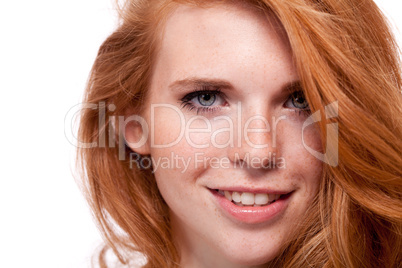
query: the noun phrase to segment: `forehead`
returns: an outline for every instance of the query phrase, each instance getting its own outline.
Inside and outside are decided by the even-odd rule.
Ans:
[[[286,34],[281,25],[273,16],[269,16],[254,8],[230,4],[226,5],[218,4],[209,7],[199,7],[188,5],[180,5],[170,14],[165,23],[159,49],[157,53],[155,71],[163,73],[165,78],[176,79],[183,79],[195,73],[199,76],[224,78],[237,76],[235,72],[245,69],[252,70],[259,67],[263,71],[272,72],[272,66],[285,63],[288,73],[293,68],[291,53]],[[278,73],[284,68],[277,68]]]
[[[250,6],[233,4],[216,4],[205,7],[201,7],[179,4],[167,18],[161,40],[161,47],[172,49],[171,45],[177,48],[185,47],[202,50],[209,49],[215,50],[225,45],[233,47],[233,40],[239,45],[249,45],[249,41],[261,41],[262,37],[265,36],[271,39],[276,39],[279,43],[286,44],[288,43],[285,31],[279,22],[272,16],[265,15],[262,11]],[[178,45],[178,39],[181,39]]]

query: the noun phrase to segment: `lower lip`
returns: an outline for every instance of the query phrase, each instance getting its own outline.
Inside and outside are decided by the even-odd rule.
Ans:
[[[280,214],[285,211],[288,205],[291,193],[284,196],[277,200],[271,204],[263,206],[255,207],[246,206],[242,207],[236,205],[214,190],[210,190],[216,199],[219,204],[223,209],[225,213],[231,217],[241,222],[251,224],[256,224],[270,221]]]

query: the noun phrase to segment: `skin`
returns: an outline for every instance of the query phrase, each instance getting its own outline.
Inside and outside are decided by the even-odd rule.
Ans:
[[[174,238],[181,253],[181,267],[262,267],[278,255],[318,191],[323,164],[307,152],[302,143],[302,124],[309,117],[291,104],[286,86],[299,80],[292,58],[290,47],[281,26],[272,18],[268,19],[257,11],[233,5],[202,8],[181,5],[168,17],[154,68],[145,111],[143,115],[151,130],[144,145],[132,149],[141,154],[150,154],[154,161],[155,178],[159,189],[170,210]],[[292,190],[287,208],[274,218],[262,223],[250,224],[239,221],[224,213],[209,188],[234,187]],[[181,103],[182,98],[198,88],[192,81],[218,81],[223,95],[216,100],[211,111],[198,110],[198,116],[205,118],[192,121],[190,129],[207,129],[209,121],[211,130],[189,134],[190,139],[177,139],[183,127],[178,110],[186,123],[197,114],[197,109],[200,105],[195,97],[190,103],[198,107],[190,110]],[[269,121],[270,129],[264,133],[248,132],[248,141],[244,134],[245,121],[256,115],[262,116]],[[251,166],[250,159],[265,159],[271,153],[284,160],[285,168],[263,168],[258,162]],[[303,133],[308,146],[320,150],[320,140],[318,132],[312,127],[307,127]],[[172,159],[172,152],[189,163],[187,168],[180,162],[171,161],[169,167],[160,165],[155,169],[158,160]],[[126,128],[126,140],[139,141],[141,132],[134,126]],[[252,120],[248,128],[268,129],[262,120]],[[225,160],[224,167],[211,163],[213,157]],[[154,108],[154,117],[151,116],[152,104],[166,104],[166,107]],[[235,132],[226,130],[232,125],[228,120],[218,119],[224,115],[232,122]],[[175,144],[162,148],[152,145],[151,137],[156,145],[166,145],[177,140]],[[195,162],[195,153],[201,154],[202,164]],[[273,119],[286,118],[277,122],[275,134],[273,130]],[[247,169],[237,164],[248,161]],[[229,146],[214,146],[213,142],[221,145],[229,142]],[[194,144],[199,145],[209,145],[204,148],[195,148]],[[214,136],[214,132],[227,129]]]

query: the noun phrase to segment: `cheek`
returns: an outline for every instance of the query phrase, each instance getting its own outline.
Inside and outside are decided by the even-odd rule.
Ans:
[[[319,187],[321,181],[322,175],[322,162],[314,157],[313,158],[310,154],[310,157],[306,157],[304,162],[303,163],[300,167],[301,170],[303,170],[303,182],[305,183],[306,195],[307,196],[311,199],[318,193]]]
[[[186,126],[180,124],[177,114],[171,113],[171,118],[166,117],[162,120],[158,120],[157,125],[157,129],[154,133],[155,146],[151,147],[151,154],[153,162],[153,168],[156,181],[161,194],[172,211],[176,214],[189,213],[188,210],[192,210],[195,205],[199,206],[197,198],[195,196],[199,195],[200,183],[198,179],[211,169],[211,159],[226,159],[225,155],[226,150],[217,148],[211,144],[214,141],[220,144],[228,142],[229,136],[229,131],[220,132],[212,140],[212,134],[218,130],[227,128],[226,124],[215,124],[211,123],[211,128],[209,132],[208,124],[203,120],[196,120]],[[219,164],[227,168],[230,164],[226,162],[220,162],[216,164],[217,168],[213,168],[213,172],[224,173],[227,169],[219,170]],[[184,131],[186,128],[200,131],[188,132]],[[200,217],[196,212],[191,218],[196,218]],[[181,137],[180,132],[185,132]],[[182,217],[189,217],[183,214]],[[179,129],[183,126],[183,130]],[[173,140],[173,144],[169,145]]]
[[[174,147],[173,148],[154,150],[153,154],[157,167],[154,167],[154,174],[159,191],[170,210],[170,213],[174,214],[176,218],[183,219],[187,222],[199,222],[203,220],[203,217],[201,213],[194,213],[194,208],[200,209],[203,205],[197,197],[201,195],[197,183],[197,179],[203,172],[194,168],[193,156],[182,147],[178,146],[176,151]]]
[[[304,170],[306,184],[308,185],[307,189],[308,189],[311,195],[315,195],[318,191],[322,176],[323,163],[322,160],[317,158],[318,156],[322,155],[323,149],[319,130],[317,125],[312,125],[304,129],[303,134],[304,139],[302,144],[303,148],[303,161],[299,161],[300,169]]]
[[[229,146],[234,143],[233,132],[235,131],[231,125],[225,120],[221,120],[215,121],[210,119],[185,116],[186,115],[168,107],[163,107],[154,115],[155,119],[150,131],[148,139],[151,145],[151,155],[158,170],[161,174],[165,172],[173,176],[174,173],[180,173],[186,177],[197,178],[197,174],[208,168],[210,160],[216,160],[227,159],[226,153]],[[169,167],[170,170],[160,170],[161,167]]]
[[[185,126],[185,121],[181,111],[176,106],[169,104],[163,104],[159,105],[155,105],[151,107],[150,119],[148,121],[150,130],[148,140],[151,144],[151,147],[160,148],[171,148],[178,144],[181,140],[183,135],[183,131]]]
[[[319,126],[316,124],[312,124],[303,129],[303,136],[304,140],[303,141],[303,145],[306,150],[311,150],[318,153],[322,153],[323,151],[320,134],[319,130]]]
[[[282,156],[285,160],[286,166],[286,174],[285,178],[291,179],[304,185],[305,193],[308,196],[313,196],[317,193],[322,175],[322,167],[323,163],[313,153],[322,153],[322,148],[320,134],[316,126],[310,126],[302,130],[302,123],[284,122],[278,129],[277,135],[278,145],[278,155]]]

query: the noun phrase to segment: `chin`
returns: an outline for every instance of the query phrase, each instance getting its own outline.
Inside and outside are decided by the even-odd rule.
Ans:
[[[233,249],[225,248],[225,255],[229,262],[235,265],[257,267],[262,266],[266,267],[267,264],[273,260],[280,254],[280,250],[272,248],[268,249],[262,247],[264,246],[259,247],[254,249],[248,249],[239,248]],[[269,243],[267,240],[267,244]]]

